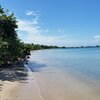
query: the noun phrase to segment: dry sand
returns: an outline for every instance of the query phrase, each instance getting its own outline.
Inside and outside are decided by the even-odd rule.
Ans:
[[[95,84],[94,86],[89,83],[89,84],[78,79],[74,77],[69,74],[67,76],[67,74],[65,75],[59,72],[54,71],[44,71],[42,72],[29,72],[29,76],[28,80],[21,82],[14,82],[4,81],[2,84],[2,81],[0,81],[3,86],[1,86],[2,88],[0,92],[0,100],[100,100],[100,90],[99,92],[100,87],[96,88],[95,89]]]

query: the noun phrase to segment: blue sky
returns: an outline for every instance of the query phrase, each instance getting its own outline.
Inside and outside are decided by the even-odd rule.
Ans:
[[[12,12],[14,12],[17,18],[19,27],[18,30],[18,35],[24,42],[40,44],[52,45],[65,46],[72,46],[91,45],[96,45],[100,44],[100,0],[0,0],[0,5],[6,9],[8,9]]]

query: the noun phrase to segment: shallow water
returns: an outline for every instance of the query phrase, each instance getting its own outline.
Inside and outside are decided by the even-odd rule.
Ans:
[[[72,99],[77,100],[100,100],[100,48],[77,48],[75,49],[54,49],[42,50],[32,51],[31,53],[31,57],[28,65],[31,70],[32,70],[34,75],[33,75],[36,81],[36,84],[38,84],[40,91],[41,96],[45,99],[43,100],[67,100],[65,99],[74,100]]]
[[[32,53],[30,61],[34,61],[35,67],[36,65],[41,68],[42,67],[51,67],[59,69],[67,73],[69,71],[73,72],[72,71],[86,75],[91,78],[93,78],[99,80],[100,80],[100,48],[77,48],[79,49],[75,48],[77,49],[56,49],[44,50],[40,50],[33,52]]]

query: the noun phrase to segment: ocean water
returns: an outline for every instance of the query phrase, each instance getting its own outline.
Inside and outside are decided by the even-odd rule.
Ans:
[[[31,70],[32,71],[33,71],[32,76],[35,81],[36,86],[38,86],[39,95],[41,95],[42,99],[45,100],[86,100],[100,100],[100,48],[74,48],[70,49],[51,49],[32,51],[31,54],[28,66]]]
[[[29,65],[28,65],[32,70],[32,71],[36,72],[41,71],[45,69],[57,69],[65,73],[70,73],[74,75],[86,76],[89,79],[100,81],[100,48],[71,48],[73,49],[69,48],[71,49],[52,49],[42,50],[32,51],[31,53],[30,62],[29,60]]]

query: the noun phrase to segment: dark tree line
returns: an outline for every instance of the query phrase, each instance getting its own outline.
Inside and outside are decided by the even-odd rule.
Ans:
[[[34,50],[47,49],[57,48],[61,48],[63,47],[54,46],[50,45],[52,46],[43,45],[37,44],[30,43],[32,44],[23,44],[27,47],[31,49],[29,50]]]

